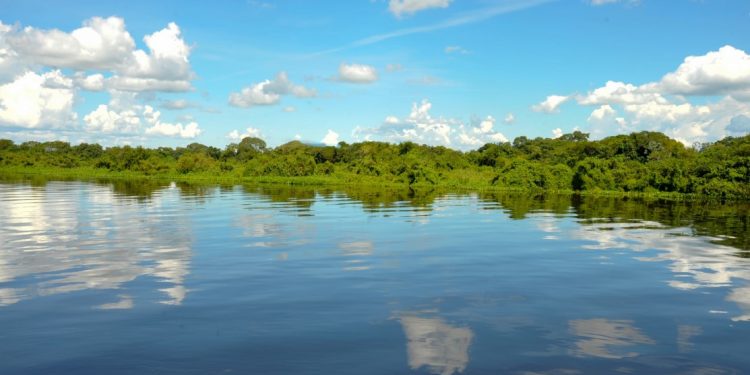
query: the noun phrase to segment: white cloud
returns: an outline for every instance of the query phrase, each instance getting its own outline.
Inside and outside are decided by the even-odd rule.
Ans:
[[[236,129],[227,134],[227,138],[235,142],[238,142],[247,137],[251,137],[262,138],[262,134],[260,130],[252,127],[248,127],[243,134]]]
[[[600,121],[608,117],[615,116],[616,112],[610,105],[606,104],[599,107],[592,112],[588,119],[589,122],[596,121]]]
[[[105,79],[103,75],[99,73],[86,76],[85,74],[81,73],[77,73],[74,77],[74,81],[76,86],[89,91],[100,91],[104,90],[105,86]]]
[[[0,20],[0,82],[9,80],[21,73],[26,69],[25,64],[22,64],[19,60],[18,54],[16,52],[8,42],[8,35],[10,35],[13,30],[11,26],[3,24]]]
[[[52,67],[69,68],[77,70],[94,69],[114,70],[122,65],[130,56],[135,47],[135,42],[125,28],[125,24],[123,18],[113,17],[106,18],[94,17],[83,22],[83,27],[68,33],[56,29],[48,30],[42,30],[31,27],[26,27],[15,33],[11,33],[7,37],[8,44],[20,55],[34,63]]]
[[[171,22],[166,28],[144,37],[144,41],[150,50],[148,54],[142,50],[134,50],[130,57],[121,68],[117,69],[118,74],[106,80],[110,88],[128,91],[161,91],[174,92],[189,91],[192,87],[191,81],[194,77],[189,61],[190,48],[182,38],[179,26]]]
[[[20,76],[12,82],[0,86],[0,125],[9,125],[27,128],[52,128],[75,124],[77,120],[77,115],[73,110],[75,96],[72,80],[64,76],[59,70],[56,70],[42,74],[28,72]]]
[[[552,130],[553,138],[560,138],[563,134],[563,132],[561,128],[556,128]]]
[[[103,134],[135,135],[139,134],[187,138],[195,138],[203,132],[199,127],[198,123],[189,116],[185,116],[186,123],[170,123],[162,121],[161,113],[148,105],[135,104],[135,95],[127,93],[113,92],[109,105],[101,104],[93,111],[84,117],[87,131]],[[141,133],[144,123],[148,127]]]
[[[659,93],[650,88],[643,86],[638,87],[632,84],[622,82],[608,81],[605,85],[590,92],[586,95],[577,98],[578,103],[584,105],[624,104],[639,104],[655,102],[661,104],[667,104],[668,100]]]
[[[554,95],[550,95],[542,102],[536,105],[532,106],[532,110],[537,112],[550,113],[555,113],[559,112],[559,107],[571,98],[568,96]]]
[[[459,143],[465,146],[469,146],[474,147],[483,145],[487,143],[501,143],[508,142],[508,140],[502,133],[494,131],[494,127],[496,120],[491,116],[489,116],[483,120],[480,120],[477,125],[467,127],[463,124],[459,126],[458,137]]]
[[[164,122],[160,122],[145,130],[148,135],[162,135],[168,137],[195,138],[201,134],[201,130],[196,122],[191,122],[187,124],[172,124]]]
[[[338,144],[339,142],[339,134],[329,129],[327,133],[321,141],[324,144],[328,146],[334,146]]]
[[[413,141],[419,143],[433,145],[440,145],[463,149],[474,148],[489,143],[507,142],[507,138],[501,133],[495,130],[496,119],[490,116],[480,120],[475,120],[470,124],[464,124],[461,120],[440,117],[436,118],[429,115],[433,105],[426,99],[419,103],[413,103],[411,111],[408,116],[401,118],[394,116],[388,116],[380,126],[372,128],[357,127],[353,133],[354,139],[373,140],[381,140],[391,142]]]
[[[165,28],[143,38],[147,51],[137,49],[134,40],[126,29],[124,19],[117,17],[93,17],[83,22],[83,26],[69,32],[53,29],[40,29],[33,27],[12,27],[0,23],[0,126],[55,130],[59,137],[74,137],[84,131],[100,134],[117,135],[116,142],[122,141],[124,136],[142,141],[144,132],[141,126],[148,115],[136,94],[145,91],[191,91],[194,77],[189,61],[190,47],[182,38],[180,28],[172,22]],[[73,108],[80,90],[93,91],[110,91],[109,104],[102,104],[84,117],[82,127]],[[201,133],[198,124],[191,120],[187,124],[162,122],[158,117],[145,133],[185,137],[194,137]],[[22,138],[39,131],[16,131],[18,137]],[[59,68],[72,72],[67,77]]]
[[[716,140],[729,135],[741,135],[743,128],[736,118],[750,114],[750,56],[743,51],[726,45],[717,51],[712,51],[700,56],[689,56],[672,72],[665,74],[661,80],[638,85],[616,81],[609,81],[585,94],[573,96],[579,105],[596,107],[588,117],[589,131],[595,138],[627,132],[644,130],[659,131],[686,144]],[[533,109],[547,112],[556,110],[562,99],[567,97],[551,96],[543,103]],[[694,96],[708,97],[695,101]]]
[[[305,98],[314,97],[318,94],[315,90],[307,88],[301,85],[294,85],[288,78],[287,73],[282,71],[272,80],[266,80],[244,88],[239,92],[231,93],[229,97],[229,104],[238,107],[247,108],[262,105],[274,105],[280,102],[283,96],[291,95],[300,98]]]
[[[77,71],[77,84],[87,90],[99,91],[105,88],[132,91],[189,91],[192,87],[191,81],[194,77],[189,61],[190,48],[182,38],[179,26],[174,23],[168,24],[166,28],[144,37],[144,41],[149,51],[137,49],[134,40],[126,29],[124,19],[117,17],[102,18],[94,17],[83,22],[83,26],[68,33],[57,29],[45,30],[28,27],[19,30],[11,29],[0,24],[0,35],[7,41],[0,43],[0,55],[13,56],[14,64],[30,67],[68,68]],[[110,75],[107,79],[100,72],[83,79],[83,72],[89,70],[107,71]],[[3,57],[0,61],[0,68],[8,58]]]
[[[452,0],[389,0],[389,11],[397,17],[401,17],[404,15],[410,15],[423,10],[434,8],[447,8],[450,4]]]
[[[296,108],[292,106],[288,106],[283,108],[283,111],[287,113],[291,113],[296,112]]]
[[[345,82],[363,84],[372,83],[378,80],[377,70],[372,66],[360,64],[342,64],[339,67],[338,76],[338,80]]]
[[[266,91],[265,87],[271,83],[268,79],[264,81],[244,88],[238,93],[230,93],[229,100],[229,104],[238,107],[248,108],[249,107],[261,105],[273,105],[278,103],[281,99],[281,95],[276,93]]]
[[[659,85],[661,90],[674,94],[689,95],[714,95],[740,93],[750,93],[750,54],[728,45],[719,49],[700,56],[688,56],[676,70],[664,76]]]
[[[509,112],[505,117],[503,121],[506,124],[512,124],[514,123],[516,119],[514,114]]]
[[[159,111],[155,111],[152,107],[147,105],[145,108],[143,115],[147,123],[153,125],[145,130],[145,134],[150,135],[159,135],[171,137],[190,138],[194,138],[201,134],[202,131],[196,122],[192,121],[186,124],[178,123],[166,123],[161,121],[161,114]]]
[[[141,122],[140,115],[133,109],[128,109],[118,112],[110,109],[109,105],[101,104],[93,111],[84,117],[87,131],[92,131],[106,133],[123,133],[121,134],[135,133],[140,130]]]

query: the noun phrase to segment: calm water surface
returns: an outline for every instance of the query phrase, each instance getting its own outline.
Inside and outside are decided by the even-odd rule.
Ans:
[[[716,205],[594,198],[421,192],[338,191],[258,187],[205,187],[144,183],[28,182],[0,182],[0,374],[597,374],[620,373],[657,374],[750,374],[750,250],[747,204]]]

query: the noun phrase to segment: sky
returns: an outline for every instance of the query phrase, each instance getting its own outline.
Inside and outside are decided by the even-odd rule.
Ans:
[[[486,143],[511,141],[519,136],[552,138],[578,130],[591,134],[592,139],[644,130],[659,131],[688,145],[750,133],[750,1],[716,0],[318,0],[158,1],[0,1],[0,136],[17,142],[59,140],[107,145],[182,146],[195,142],[221,147],[247,136],[261,137],[272,147],[294,140],[332,145],[370,140],[394,142],[412,141],[464,150],[475,149]]]

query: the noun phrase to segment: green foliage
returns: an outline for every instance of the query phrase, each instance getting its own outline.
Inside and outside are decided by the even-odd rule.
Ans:
[[[182,174],[281,181],[321,176],[317,181],[338,181],[344,183],[363,181],[367,183],[482,188],[492,186],[497,188],[530,191],[540,190],[695,194],[723,199],[750,199],[750,136],[726,138],[716,142],[688,148],[660,133],[644,132],[615,136],[596,141],[589,140],[588,134],[577,131],[555,139],[519,137],[511,142],[487,144],[473,151],[463,152],[440,146],[434,147],[408,142],[392,144],[382,142],[340,143],[336,146],[312,145],[294,141],[270,149],[261,138],[247,137],[222,149],[197,143],[177,148],[161,147],[154,149],[126,146],[105,148],[96,144],[71,145],[66,142],[25,142],[18,145],[8,139],[0,139],[0,167],[45,170],[96,170],[100,173],[128,173],[151,176]]]
[[[0,139],[0,150],[6,150],[10,149],[14,147],[14,143],[12,140],[4,139]]]
[[[211,170],[217,162],[205,153],[201,152],[190,152],[180,156],[176,163],[176,170],[180,173],[184,174],[194,172],[205,172]]]

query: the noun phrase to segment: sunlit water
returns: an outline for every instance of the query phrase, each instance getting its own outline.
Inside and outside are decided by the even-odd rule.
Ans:
[[[0,374],[605,374],[609,373],[668,374],[750,374],[750,262],[748,251],[748,206],[739,204],[712,205],[565,197],[287,189],[72,182],[0,182]]]

